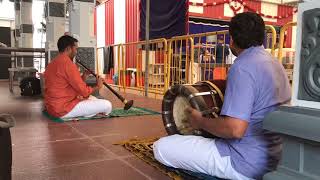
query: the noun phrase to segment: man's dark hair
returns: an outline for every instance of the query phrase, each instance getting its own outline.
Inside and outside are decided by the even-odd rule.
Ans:
[[[79,41],[78,40],[68,35],[63,35],[65,36],[61,36],[58,41],[57,44],[59,52],[64,52],[67,47],[71,47],[75,46],[75,43]]]
[[[263,44],[265,35],[265,25],[263,20],[258,14],[251,12],[246,12],[238,14],[232,18],[230,23],[229,30],[231,36],[234,42],[238,47],[242,49],[246,49],[252,46],[260,46]]]

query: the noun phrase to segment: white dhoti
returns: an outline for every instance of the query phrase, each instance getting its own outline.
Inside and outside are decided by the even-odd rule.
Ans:
[[[80,102],[68,113],[61,118],[81,117],[79,116],[89,117],[93,116],[99,113],[109,114],[112,110],[112,105],[110,101],[103,99],[97,99],[96,97],[92,96],[89,97],[89,98]]]
[[[214,139],[205,138],[200,136],[192,136],[173,135],[164,137],[155,142],[153,146],[154,155],[157,160],[163,164],[167,166],[206,174],[220,178],[238,180],[245,180],[250,179],[239,173],[232,167],[230,158],[229,156],[221,157],[219,152],[216,146]]]

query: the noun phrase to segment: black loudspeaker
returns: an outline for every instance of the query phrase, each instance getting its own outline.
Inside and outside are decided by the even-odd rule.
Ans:
[[[308,10],[304,11],[302,15],[302,19],[301,23],[302,27],[301,35],[302,35],[300,59],[300,66],[298,71],[299,73],[298,95],[298,99],[301,100],[316,102],[320,102],[320,22],[320,8],[315,8]]]

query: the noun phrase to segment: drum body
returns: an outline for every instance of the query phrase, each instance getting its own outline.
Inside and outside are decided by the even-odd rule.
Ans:
[[[204,116],[209,117],[217,117],[219,114],[222,107],[223,102],[223,98],[226,84],[226,80],[213,80],[211,81],[201,81],[195,84],[181,84],[172,86],[165,94],[162,103],[162,119],[166,130],[169,135],[175,134],[190,135],[198,135],[206,137],[215,137],[204,130],[199,130],[193,129],[190,125],[188,118],[188,114],[184,113],[187,107],[191,107],[200,111],[201,111]]]

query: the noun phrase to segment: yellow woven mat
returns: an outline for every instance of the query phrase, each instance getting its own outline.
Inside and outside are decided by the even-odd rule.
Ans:
[[[210,176],[205,174],[192,172],[190,171],[180,169],[176,169],[165,166],[160,163],[154,158],[153,151],[152,146],[153,148],[153,143],[159,139],[158,137],[156,138],[136,139],[132,139],[117,143],[114,145],[121,145],[126,149],[142,160],[148,164],[152,166],[161,172],[175,180],[183,180],[181,179],[188,180],[223,180],[218,178]]]
[[[160,138],[149,138],[147,139],[132,139],[122,142],[114,144],[117,145],[121,145],[126,149],[142,160],[168,176],[175,180],[180,180],[185,179],[182,174],[177,171],[178,170],[171,169],[163,165],[157,161],[154,157],[152,147],[153,143],[159,139]]]

